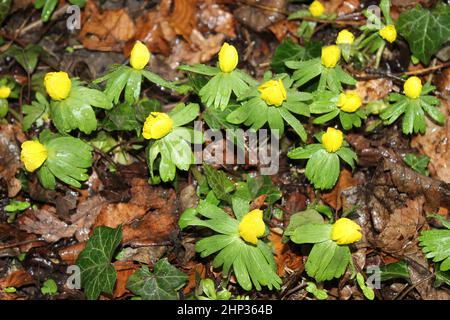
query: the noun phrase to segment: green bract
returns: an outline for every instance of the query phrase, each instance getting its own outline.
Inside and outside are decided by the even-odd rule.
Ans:
[[[293,82],[285,73],[273,78],[275,80],[282,79],[286,92],[286,100],[279,106],[268,105],[262,98],[257,85],[251,88],[238,100],[242,101],[242,105],[232,112],[226,117],[227,121],[233,124],[243,124],[250,127],[254,130],[258,130],[267,123],[272,130],[278,130],[280,136],[284,133],[285,121],[290,125],[304,142],[307,136],[303,126],[293,113],[305,116],[310,116],[309,108],[306,102],[312,99],[311,93],[301,92],[291,88]],[[270,74],[266,74],[264,81],[270,80]]]
[[[22,106],[22,110],[25,115],[22,122],[22,127],[25,131],[31,128],[32,124],[35,122],[38,127],[42,126],[45,119],[49,117],[50,109],[50,104],[46,99],[41,93],[37,92],[36,95],[36,100],[30,105],[26,105],[26,104]]]
[[[422,232],[419,238],[420,245],[427,258],[431,258],[435,262],[441,262],[439,268],[442,271],[446,271],[450,270],[450,222],[446,220],[442,216],[436,215],[431,215],[431,217],[435,218],[441,222],[445,229],[439,230],[427,230]]]
[[[172,83],[163,79],[158,75],[146,69],[138,70],[126,65],[113,65],[107,74],[95,80],[94,83],[100,83],[106,81],[106,85],[104,93],[106,94],[108,98],[116,104],[119,102],[122,92],[125,88],[125,102],[132,103],[138,100],[140,95],[141,89],[142,77],[159,86],[175,90],[179,90],[179,88]]]
[[[360,108],[354,112],[346,112],[340,109],[337,105],[339,98],[339,94],[329,91],[325,91],[321,92],[315,92],[313,101],[310,105],[310,112],[314,114],[324,114],[313,121],[314,124],[323,124],[333,119],[338,116],[342,126],[345,130],[349,130],[354,127],[360,127],[362,123],[361,120],[366,118],[365,112]]]
[[[249,244],[242,240],[239,234],[239,223],[245,213],[247,213],[249,208],[244,208],[240,215],[235,212],[236,218],[232,218],[224,211],[217,206],[218,202],[212,203],[202,199],[196,209],[187,209],[180,218],[179,224],[182,229],[188,226],[201,226],[209,228],[217,232],[218,234],[205,238],[196,243],[196,251],[201,253],[201,257],[206,257],[212,254],[219,252],[213,260],[213,265],[215,268],[222,267],[224,275],[228,275],[232,267],[239,284],[246,290],[251,290],[253,285],[257,290],[261,290],[262,286],[266,286],[270,289],[275,288],[280,289],[281,280],[276,273],[276,267],[270,247],[260,239],[256,246]],[[208,219],[201,219],[199,216],[203,217]]]
[[[48,152],[48,157],[41,167],[37,170],[37,175],[41,183],[45,188],[52,189],[56,187],[56,178],[72,186],[77,188],[81,187],[80,181],[86,181],[89,177],[86,170],[92,166],[92,147],[86,143],[79,139],[68,136],[64,136],[56,134],[52,134],[47,131],[43,131],[40,136],[39,140],[46,148]]]
[[[224,109],[228,106],[232,92],[237,97],[239,97],[245,93],[250,85],[254,85],[256,81],[246,73],[236,69],[229,73],[224,73],[217,67],[213,67],[200,64],[190,66],[186,65],[179,67],[179,69],[206,76],[213,77],[199,90],[199,95],[203,103],[208,107]]]
[[[97,121],[95,113],[92,107],[95,107],[105,109],[109,109],[112,107],[112,103],[104,93],[95,89],[91,89],[83,86],[81,82],[76,78],[72,78],[72,85],[69,96],[66,99],[58,101],[52,100],[50,104],[50,111],[52,120],[56,128],[62,133],[66,133],[71,131],[74,129],[78,129],[84,133],[88,134],[97,129]]]
[[[356,153],[350,149],[348,143],[344,141],[340,149],[333,153],[328,152],[323,146],[321,142],[321,135],[316,136],[320,143],[307,145],[303,147],[296,148],[288,152],[288,157],[292,159],[308,159],[306,166],[305,174],[309,181],[313,184],[315,188],[322,189],[329,189],[333,188],[339,178],[340,170],[340,158],[344,161],[353,168],[354,168],[357,157]]]
[[[439,99],[433,96],[428,95],[426,94],[434,90],[434,86],[427,83],[422,88],[421,96],[416,99],[412,99],[404,95],[396,93],[391,93],[389,96],[389,100],[393,103],[388,107],[380,112],[380,116],[385,122],[385,124],[389,125],[396,121],[403,113],[404,115],[402,122],[402,130],[404,134],[419,133],[423,134],[426,130],[425,111],[428,115],[428,116],[441,125],[444,123],[445,118],[441,111],[439,111],[436,107],[440,103]]]
[[[173,121],[173,127],[172,131],[162,138],[157,140],[152,140],[148,148],[148,163],[151,176],[155,178],[153,173],[156,161],[159,154],[159,175],[164,182],[175,179],[176,168],[187,171],[194,162],[194,156],[191,150],[191,144],[203,144],[203,134],[190,128],[182,127],[196,119],[199,113],[199,105],[191,103],[187,105],[180,103],[168,114]]]
[[[305,268],[308,275],[314,278],[318,281],[322,281],[329,280],[340,277],[346,271],[347,267],[351,261],[351,253],[348,245],[338,245],[335,241],[331,240],[331,235],[332,225],[318,222],[323,220],[318,212],[314,212],[317,218],[311,219],[311,210],[307,210],[309,217],[300,222],[296,221],[296,229],[292,228],[284,234],[290,237],[291,241],[298,244],[304,244],[309,243],[314,245],[309,255]],[[297,214],[301,215],[302,213]]]
[[[304,85],[320,75],[317,91],[323,91],[328,88],[330,90],[337,93],[342,91],[342,84],[352,85],[356,85],[356,80],[344,71],[340,65],[337,65],[333,68],[328,68],[323,66],[320,57],[305,61],[288,61],[285,63],[288,68],[295,70],[291,78],[295,81],[295,87],[299,87]]]

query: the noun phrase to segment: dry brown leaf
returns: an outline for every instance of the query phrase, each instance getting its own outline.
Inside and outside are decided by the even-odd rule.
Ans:
[[[340,174],[338,181],[334,187],[330,192],[322,194],[322,198],[333,208],[336,210],[340,210],[342,207],[342,192],[346,189],[357,185],[357,180],[353,178],[352,174],[348,169],[343,169]]]
[[[419,149],[421,153],[425,154],[426,156],[430,157],[430,162],[429,167],[431,175],[432,176],[445,182],[450,183],[450,107],[450,103],[442,100],[442,105],[440,109],[445,114],[445,122],[443,126],[440,126],[431,121],[427,118],[426,120],[427,124],[427,130],[425,134],[414,136],[411,142],[411,146]]]
[[[195,288],[197,283],[197,276],[199,276],[201,280],[202,279],[206,278],[206,269],[204,265],[200,263],[198,263],[193,266],[194,267],[190,267],[188,273],[187,271],[188,277],[188,282],[186,286],[184,287],[183,292],[186,296],[191,290]]]
[[[113,296],[114,298],[118,298],[129,292],[127,288],[126,289],[126,284],[128,279],[138,268],[138,266],[133,264],[133,262],[129,261],[117,261],[113,263],[113,265],[116,271],[117,277],[117,278],[114,289]]]
[[[279,42],[282,42],[284,39],[288,34],[295,37],[297,33],[298,23],[299,22],[295,21],[282,20],[278,22],[273,24],[269,27],[269,30],[273,33]]]
[[[236,38],[235,27],[236,22],[233,15],[229,12],[224,10],[220,5],[211,0],[207,0],[200,6],[199,17],[199,22],[206,26],[206,30],[200,30],[203,31],[208,31],[213,30],[217,33],[221,33],[231,38]]]
[[[21,153],[20,143],[26,139],[19,125],[5,124],[7,125],[0,125],[0,177],[6,180],[8,187],[8,196],[11,198],[17,195],[21,188],[21,184],[19,180],[15,178],[16,171],[22,167],[22,164],[20,160],[20,151]]]
[[[68,265],[72,265],[75,264],[76,260],[77,260],[78,256],[85,247],[86,246],[86,242],[80,242],[63,248],[58,251],[58,253],[62,260],[68,264]]]
[[[406,206],[395,210],[389,217],[389,220],[381,233],[376,236],[376,240],[377,246],[382,248],[384,252],[402,255],[417,251],[417,239],[420,228],[421,229],[425,222],[423,207],[425,201],[423,197],[419,197],[413,200],[408,199],[406,202]]]
[[[168,20],[173,30],[179,35],[183,36],[184,39],[189,42],[192,31],[195,27],[197,23],[196,15],[197,9],[197,0],[163,0],[160,5],[162,7],[171,7],[173,4],[173,10],[171,10]],[[162,11],[165,12],[164,8]]]
[[[365,104],[372,101],[381,99],[388,95],[392,91],[393,83],[390,79],[381,78],[379,79],[375,79],[364,81],[358,81],[356,85],[356,91],[361,97]]]
[[[271,231],[268,238],[272,243],[273,247],[275,261],[277,266],[277,274],[280,276],[284,276],[285,272],[286,272],[286,268],[293,270],[297,270],[303,267],[302,257],[290,251],[288,245],[282,242],[282,236],[272,231]]]
[[[50,242],[55,242],[63,238],[67,238],[73,236],[73,235],[77,229],[77,225],[70,225],[58,218],[54,207],[41,208],[36,210],[32,209],[29,209],[17,219],[19,229],[24,230],[30,233],[40,234],[45,241]]]
[[[245,2],[241,2],[240,6],[234,11],[234,15],[241,23],[258,32],[262,31],[274,23],[277,22],[285,17],[287,5],[287,0],[246,0]]]
[[[19,288],[25,285],[33,284],[34,280],[32,276],[24,270],[23,269],[19,269],[10,273],[4,277],[0,278],[0,289],[4,289],[10,287],[12,287]]]
[[[88,1],[82,13],[82,27],[78,37],[84,47],[91,50],[108,51],[121,51],[125,43],[133,38],[135,34],[135,24],[128,14],[123,8],[119,9],[101,11],[93,1]]]

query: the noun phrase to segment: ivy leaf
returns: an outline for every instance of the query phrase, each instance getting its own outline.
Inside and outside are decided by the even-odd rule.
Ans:
[[[116,271],[110,262],[116,249],[120,243],[122,238],[122,226],[115,229],[103,226],[101,226],[94,229],[94,233],[88,241],[85,248],[80,254],[76,263],[81,268],[81,286],[85,289],[85,293],[88,299],[93,300],[97,299],[102,292],[112,294],[116,279]]]
[[[13,45],[0,56],[2,57],[7,56],[12,57],[21,65],[28,74],[32,74],[37,65],[38,60],[39,56],[43,54],[45,50],[40,46],[35,44],[31,44],[23,48],[16,45]]]
[[[427,169],[430,158],[425,155],[417,155],[412,153],[408,153],[403,159],[408,166],[409,166],[414,170],[426,176],[430,175]]]
[[[414,55],[421,60],[424,64],[428,64],[432,55],[438,51],[443,43],[449,40],[450,36],[450,6],[440,3],[431,11],[423,8],[420,5],[412,9],[401,14],[397,24],[397,28],[399,32],[408,42],[411,50]]]
[[[147,300],[175,300],[178,298],[177,291],[183,287],[188,280],[188,276],[170,264],[166,258],[165,258],[158,261],[154,266],[154,273],[150,272],[147,266],[144,266],[129,277],[126,287],[135,294]]]

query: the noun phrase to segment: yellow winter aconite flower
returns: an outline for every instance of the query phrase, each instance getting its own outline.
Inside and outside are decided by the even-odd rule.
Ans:
[[[246,214],[242,219],[239,225],[239,234],[245,241],[253,244],[257,244],[258,238],[264,234],[265,230],[265,224],[263,220],[263,211],[259,209],[255,209]]]
[[[339,47],[336,45],[329,45],[331,46],[326,46],[322,47],[321,60],[322,64],[327,68],[331,68],[335,67],[339,60],[341,55],[341,51]]]
[[[159,139],[165,136],[172,130],[173,126],[173,121],[170,116],[165,113],[157,112],[152,112],[147,118],[144,124],[142,134],[145,139]]]
[[[258,88],[258,90],[261,94],[261,98],[269,105],[279,106],[286,100],[287,94],[283,83],[280,78],[277,80],[270,80],[262,84]]]
[[[71,88],[71,81],[67,73],[62,71],[58,72],[50,72],[45,75],[44,81],[44,85],[49,96],[54,100],[64,100],[69,96]]]
[[[344,29],[338,33],[338,35],[336,39],[336,44],[347,44],[351,45],[354,41],[355,37],[354,36],[351,32],[346,29]]]
[[[322,137],[322,143],[324,147],[327,151],[331,153],[335,152],[340,149],[342,145],[344,136],[343,135],[342,131],[329,127]]]
[[[408,78],[404,84],[404,92],[406,96],[412,99],[416,99],[417,98],[421,95],[422,89],[422,84],[421,79],[415,76],[413,76]]]
[[[354,92],[349,92],[345,93],[340,93],[339,98],[337,105],[343,111],[351,113],[356,111],[361,107],[362,103],[362,102],[361,98],[358,93]]]
[[[48,156],[48,152],[44,145],[37,141],[33,141],[25,141],[21,146],[22,150],[21,151],[21,161],[24,163],[26,171],[33,172],[37,169],[44,163]]]
[[[6,99],[10,96],[11,90],[9,87],[5,86],[0,86],[0,99]]]
[[[233,71],[236,67],[238,63],[238,53],[235,47],[225,42],[222,46],[218,54],[219,66],[222,72],[227,73],[229,73]]]
[[[309,10],[312,16],[315,17],[319,17],[323,14],[325,9],[323,5],[320,1],[314,0],[309,7]]]
[[[351,220],[347,218],[340,218],[333,224],[332,228],[331,239],[336,242],[340,245],[344,245],[353,243],[359,241],[362,237],[361,228],[358,224]]]
[[[388,25],[384,27],[379,31],[380,36],[387,41],[391,43],[392,43],[396,40],[397,36],[397,32],[395,26],[393,25]]]
[[[150,53],[148,49],[142,42],[138,41],[137,41],[133,47],[131,51],[130,59],[130,63],[133,68],[137,70],[142,70],[148,63],[150,59]]]

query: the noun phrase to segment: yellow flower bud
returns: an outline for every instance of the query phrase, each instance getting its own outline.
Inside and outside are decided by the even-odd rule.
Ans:
[[[218,56],[219,66],[222,72],[227,73],[229,73],[233,71],[236,67],[238,63],[238,53],[235,47],[225,42],[222,46],[219,52]]]
[[[391,43],[392,43],[396,40],[397,36],[397,32],[395,26],[393,25],[388,25],[379,30],[379,32],[380,36],[387,41]]]
[[[258,88],[258,90],[261,94],[261,98],[269,105],[279,106],[286,100],[287,94],[283,83],[281,79],[276,80],[270,80],[262,84]]]
[[[22,150],[21,151],[21,161],[24,163],[26,171],[33,172],[37,169],[44,163],[48,156],[48,152],[44,145],[37,141],[33,141],[25,141],[21,146]]]
[[[152,112],[147,118],[144,124],[142,134],[145,139],[159,139],[165,136],[172,130],[173,126],[173,121],[170,116],[165,113],[157,112]]]
[[[322,137],[322,143],[325,149],[330,153],[332,153],[338,151],[342,145],[344,136],[343,135],[342,131],[329,127]]]
[[[320,1],[314,0],[309,7],[309,10],[312,16],[315,17],[320,17],[324,13],[325,9],[323,5]]]
[[[265,224],[263,220],[263,211],[259,209],[255,209],[246,214],[242,219],[239,225],[239,234],[245,241],[253,244],[257,244],[258,238],[264,235],[265,229]]]
[[[322,64],[326,67],[329,68],[334,68],[338,62],[340,58],[341,54],[341,51],[339,47],[335,45],[329,45],[331,46],[326,46],[322,47],[321,60]]]
[[[336,44],[346,44],[351,45],[354,41],[355,37],[354,36],[351,32],[346,29],[344,29],[338,33],[338,35],[336,39]]]
[[[347,218],[340,218],[333,224],[332,228],[331,239],[340,245],[344,245],[353,243],[359,241],[362,237],[361,228],[358,224],[351,220]]]
[[[339,98],[337,105],[343,111],[351,113],[356,111],[361,107],[362,103],[362,102],[361,98],[358,93],[354,92],[349,92],[345,93],[340,93]]]
[[[45,75],[44,81],[44,85],[48,94],[52,99],[57,101],[66,99],[69,96],[71,88],[71,81],[67,73],[61,71],[59,72],[50,72]]]
[[[147,47],[142,42],[138,41],[137,41],[133,47],[131,51],[130,59],[130,63],[133,68],[137,70],[142,70],[148,63],[150,59],[150,53]]]
[[[6,99],[10,96],[11,90],[9,87],[5,86],[0,86],[0,99]]]
[[[420,79],[416,76],[413,76],[408,78],[404,84],[404,92],[406,96],[412,99],[416,99],[417,98],[421,95],[422,89],[422,84]]]

